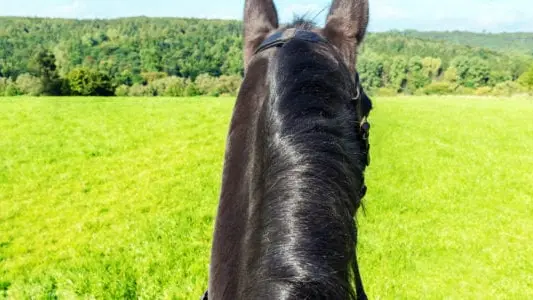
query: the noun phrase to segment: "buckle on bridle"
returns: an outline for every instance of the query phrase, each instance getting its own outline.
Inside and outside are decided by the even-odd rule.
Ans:
[[[352,99],[353,101],[357,101],[361,99],[361,93],[359,84],[355,83],[357,84],[357,86],[355,90],[356,94]]]
[[[360,123],[360,130],[363,140],[368,140],[369,136],[370,125],[367,120],[366,116],[363,116],[363,117]],[[351,100],[356,102],[360,100],[361,100],[361,89],[360,85],[356,82],[355,96]]]
[[[363,117],[363,118],[360,125],[360,129],[363,140],[367,141],[369,139],[369,135],[370,125],[367,120],[366,117]]]

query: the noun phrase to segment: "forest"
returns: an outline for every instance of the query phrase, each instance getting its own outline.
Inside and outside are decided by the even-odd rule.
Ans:
[[[480,33],[456,31],[437,32],[435,31],[420,31],[409,30],[401,32],[404,36],[440,40],[451,42],[458,44],[463,44],[491,49],[495,50],[522,53],[533,55],[533,33],[520,32],[506,33]]]
[[[0,95],[13,96],[17,95],[148,96],[236,95],[243,75],[242,56],[242,25],[241,21],[142,17],[105,20],[88,20],[0,17]],[[462,32],[445,32],[392,31],[380,33],[369,33],[361,49],[357,69],[368,93],[389,95],[400,94],[455,94],[506,95],[533,92],[533,33],[481,34]]]

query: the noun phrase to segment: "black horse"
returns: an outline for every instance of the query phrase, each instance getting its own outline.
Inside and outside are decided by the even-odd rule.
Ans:
[[[356,259],[357,232],[354,217],[366,190],[363,173],[368,163],[368,125],[366,119],[371,108],[370,101],[361,88],[356,71],[356,50],[363,40],[368,22],[368,0],[334,0],[324,28],[316,28],[309,22],[301,20],[280,29],[273,0],[246,0],[244,22],[244,53],[245,75],[234,110],[228,137],[220,198],[212,248],[208,295],[209,299],[366,299]]]

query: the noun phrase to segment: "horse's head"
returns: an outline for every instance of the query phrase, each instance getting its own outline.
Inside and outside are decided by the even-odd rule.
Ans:
[[[297,22],[293,25],[301,29],[313,31],[329,41],[332,47],[330,51],[335,52],[343,61],[349,70],[353,73],[355,72],[356,54],[356,49],[362,42],[365,35],[369,17],[368,0],[334,0],[327,18],[326,24],[324,28],[315,28],[306,22]],[[276,9],[272,0],[247,0],[246,3],[244,17],[244,61],[245,69],[247,69],[253,59],[254,53],[265,39],[277,31],[282,31],[288,28],[279,28],[279,24]]]
[[[245,5],[244,18],[244,65],[245,73],[259,73],[251,75],[249,81],[257,83],[259,77],[266,77],[267,66],[276,60],[276,48],[293,39],[307,41],[310,45],[307,54],[311,53],[319,60],[328,60],[330,65],[335,65],[342,72],[344,79],[354,82],[359,91],[361,112],[362,116],[367,117],[371,109],[371,102],[359,85],[359,78],[356,72],[357,49],[362,43],[365,36],[369,17],[368,0],[334,0],[330,9],[324,28],[317,28],[310,22],[303,20],[298,20],[291,24],[280,27],[276,10],[273,0],[247,0]],[[243,86],[249,86],[246,78]]]

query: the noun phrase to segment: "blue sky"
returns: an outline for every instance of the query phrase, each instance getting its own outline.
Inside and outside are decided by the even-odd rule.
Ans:
[[[526,31],[533,32],[533,0],[444,0],[440,1],[430,0],[370,0],[371,10],[370,31],[381,31],[395,29],[442,30],[461,30],[499,32],[504,31]],[[149,16],[199,17],[206,18],[241,19],[244,0],[85,0],[0,0],[0,15],[21,16],[36,16],[78,18],[111,18],[142,15]],[[276,4],[282,21],[289,21],[294,14],[301,14],[308,13],[313,16],[329,4],[331,0],[276,0]],[[319,19],[324,20],[323,13]]]

